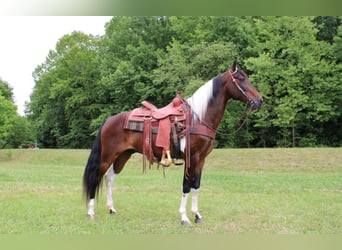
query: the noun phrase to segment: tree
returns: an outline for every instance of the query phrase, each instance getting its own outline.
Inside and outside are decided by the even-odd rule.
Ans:
[[[2,96],[0,92],[0,142],[1,147],[4,147],[8,142],[9,133],[11,130],[13,126],[13,122],[15,121],[16,115],[16,107],[13,103],[9,101],[3,96]]]
[[[58,41],[55,51],[50,51],[45,63],[37,67],[34,74],[36,84],[31,99],[28,111],[30,118],[34,123],[39,133],[38,139],[42,143],[44,147],[68,147],[79,148],[88,147],[91,143],[91,135],[90,124],[91,120],[98,116],[100,111],[96,109],[93,105],[96,101],[95,84],[98,80],[98,40],[99,38],[79,32],[74,32],[69,35],[65,35]]]
[[[9,132],[9,134],[7,142],[7,147],[16,148],[26,148],[30,146],[35,144],[36,136],[36,134],[33,129],[31,125],[26,117],[17,116],[13,123],[12,129]]]
[[[335,36],[337,34],[337,30],[341,23],[341,21],[339,17],[333,16],[318,16],[314,18],[313,17],[312,22],[317,25],[318,31],[316,36],[318,41],[326,41],[332,44]]]
[[[102,37],[95,37],[78,32],[66,35],[59,40],[55,50],[50,51],[44,63],[38,66],[34,72],[35,86],[28,108],[28,117],[36,128],[38,141],[45,147],[89,147],[100,125],[107,117],[139,106],[142,100],[147,100],[159,107],[164,106],[172,100],[178,90],[183,91],[183,97],[189,97],[198,88],[207,81],[226,70],[237,56],[241,68],[247,72],[251,81],[258,89],[264,97],[264,107],[258,112],[253,113],[237,133],[232,132],[238,127],[246,105],[236,102],[229,102],[227,111],[220,125],[220,129],[226,131],[229,135],[217,134],[216,147],[245,147],[304,146],[321,145],[340,146],[342,141],[341,120],[342,91],[341,86],[341,55],[342,41],[340,17],[173,17],[114,17],[106,26],[106,34]]]
[[[332,50],[328,43],[316,40],[317,30],[308,17],[267,17],[255,20],[258,30],[258,44],[259,56],[250,58],[246,63],[253,73],[252,79],[257,82],[265,97],[265,108],[257,115],[256,126],[277,131],[273,143],[269,142],[268,146],[280,146],[313,145],[319,143],[316,133],[316,129],[310,124],[325,124],[336,114],[337,108],[334,103],[333,99],[339,99],[338,92],[339,87],[336,81],[332,81],[331,75],[334,66],[331,62]],[[323,91],[329,89],[333,91],[329,92]]]
[[[340,64],[342,61],[342,26],[340,25],[337,30],[337,32],[334,38],[333,37],[334,43],[333,45],[335,58],[337,64],[340,66]]]
[[[102,122],[109,116],[123,111],[132,109],[140,105],[141,101],[146,99],[152,101],[158,106],[161,105],[155,97],[160,95],[156,92],[163,92],[163,89],[159,89],[154,88],[153,77],[153,71],[157,66],[158,57],[166,51],[166,46],[171,41],[172,37],[169,25],[169,19],[166,17],[115,17],[106,25],[106,33],[102,39],[99,53],[100,65],[100,80],[97,87],[98,102],[101,108],[101,114],[98,118],[93,120],[92,125],[93,131],[96,131]]]
[[[7,82],[4,81],[0,79],[0,148],[5,147],[8,143],[9,138],[10,136],[10,132],[13,128],[13,124],[17,116],[17,108],[13,102],[13,96],[12,89]]]

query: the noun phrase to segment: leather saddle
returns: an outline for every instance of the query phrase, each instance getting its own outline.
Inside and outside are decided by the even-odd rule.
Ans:
[[[128,118],[128,121],[142,122],[147,119],[152,119],[152,121],[158,121],[165,118],[169,117],[171,121],[184,121],[186,118],[186,114],[183,103],[183,99],[179,96],[176,96],[171,103],[170,103],[166,106],[158,109],[156,106],[151,103],[147,101],[143,101],[142,103],[143,107],[133,109]]]
[[[192,121],[191,109],[182,96],[178,93],[171,103],[159,109],[154,105],[147,101],[142,101],[142,107],[133,110],[127,114],[125,123],[123,128],[141,132],[143,133],[143,171],[146,171],[146,158],[150,164],[153,164],[155,158],[153,154],[152,145],[152,134],[157,134],[157,141],[159,134],[161,138],[168,136],[159,133],[161,128],[165,123],[170,125],[167,126],[169,131],[167,133],[171,133],[171,141],[179,148],[176,150],[172,150],[178,152],[175,158],[180,155],[179,138],[184,137],[186,138],[186,148],[185,152],[186,162],[186,172],[190,167],[190,134],[204,135],[211,139],[215,139],[215,130],[212,129],[205,125],[199,124],[195,125],[191,125]]]
[[[152,134],[157,134],[156,141],[156,145],[163,148],[163,157],[166,150],[166,153],[170,153],[169,148],[171,142],[175,143],[177,141],[179,145],[177,134],[176,127],[181,126],[183,131],[186,126],[186,122],[190,120],[189,117],[190,112],[187,112],[187,106],[184,100],[179,93],[169,104],[161,108],[159,108],[147,101],[142,101],[142,107],[137,108],[128,113],[125,122],[124,128],[143,132],[143,158],[144,156],[143,166],[144,172],[146,168],[146,158],[150,164],[153,164],[155,158],[153,154],[152,145]],[[168,154],[169,164],[171,164],[171,156]]]

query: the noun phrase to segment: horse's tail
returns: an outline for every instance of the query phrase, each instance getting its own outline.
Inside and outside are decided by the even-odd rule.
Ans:
[[[99,171],[101,159],[101,133],[103,125],[104,124],[102,124],[94,141],[93,144],[84,173],[83,178],[83,191],[85,196],[87,200],[95,198],[95,193],[98,193],[100,187],[101,179],[102,179],[99,175]]]

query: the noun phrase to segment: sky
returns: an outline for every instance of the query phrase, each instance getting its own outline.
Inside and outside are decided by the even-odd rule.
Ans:
[[[74,31],[80,31],[87,34],[98,35],[103,35],[105,32],[105,24],[112,18],[107,16],[0,16],[0,78],[12,87],[14,96],[15,103],[18,108],[18,114],[24,116],[25,102],[29,102],[32,91],[35,83],[33,79],[32,74],[36,67],[44,62],[50,50],[54,50],[57,42],[61,37]]]

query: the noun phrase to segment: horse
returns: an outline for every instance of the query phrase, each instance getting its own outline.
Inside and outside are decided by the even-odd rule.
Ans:
[[[112,186],[115,180],[122,170],[132,154],[137,152],[143,154],[143,133],[139,131],[130,130],[123,127],[129,111],[126,111],[107,118],[101,126],[95,139],[84,171],[83,180],[83,189],[88,205],[88,211],[87,215],[91,219],[95,218],[94,206],[95,202],[95,196],[99,191],[103,177],[105,176],[107,196],[107,205],[110,214],[116,214],[112,197]],[[220,74],[207,82],[196,90],[191,97],[184,99],[187,104],[191,109],[191,124],[194,125],[198,124],[215,133],[219,124],[223,117],[227,102],[230,99],[238,100],[246,104],[249,110],[257,110],[261,108],[263,101],[262,96],[250,82],[248,76],[243,70],[238,67],[236,60],[233,63],[225,72]],[[191,133],[188,137],[183,136],[180,140],[180,150],[184,163],[183,184],[181,200],[179,210],[182,225],[190,225],[191,221],[187,215],[186,208],[188,198],[190,193],[192,194],[191,212],[193,213],[195,223],[201,222],[203,218],[199,211],[198,204],[198,200],[201,181],[201,175],[205,160],[214,147],[214,137],[198,134]],[[153,155],[160,159],[162,153],[162,149],[155,146],[156,135],[152,135],[152,145]],[[191,152],[191,156],[186,156],[187,149]]]

